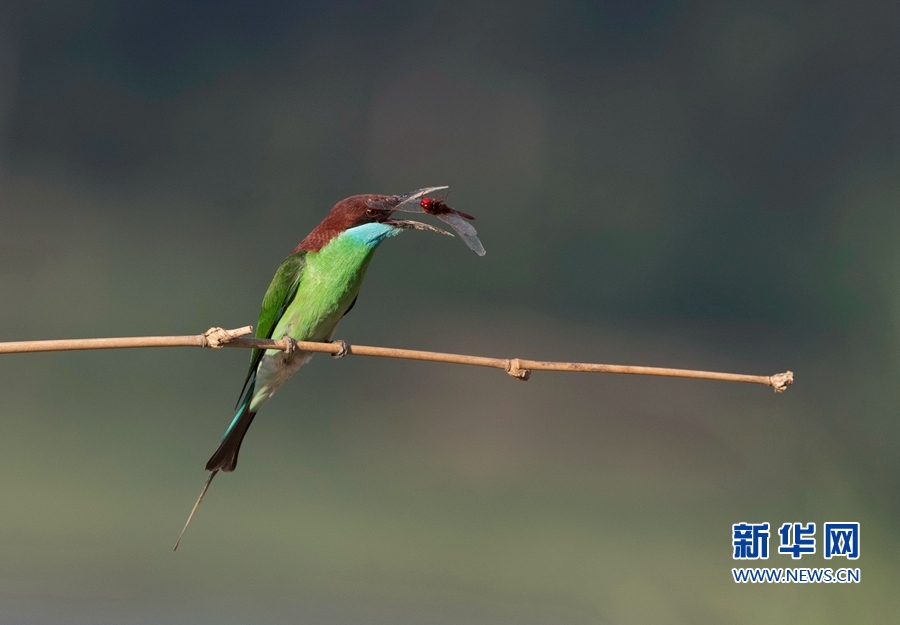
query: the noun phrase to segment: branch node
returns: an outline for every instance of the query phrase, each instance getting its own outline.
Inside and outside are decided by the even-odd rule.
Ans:
[[[785,391],[787,387],[793,384],[794,379],[792,370],[786,372],[770,376],[770,384],[776,393],[780,393]]]
[[[511,376],[522,381],[526,381],[530,378],[531,370],[522,368],[519,358],[517,358],[507,360],[506,368],[506,372]]]
[[[252,326],[246,326],[232,330],[228,330],[218,327],[213,327],[202,334],[203,340],[202,346],[213,349],[218,349],[235,339],[245,335],[250,334],[253,330]]]

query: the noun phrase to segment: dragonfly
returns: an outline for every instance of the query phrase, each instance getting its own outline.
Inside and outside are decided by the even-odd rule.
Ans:
[[[402,196],[394,196],[369,204],[376,208],[391,208],[398,211],[425,213],[436,216],[453,228],[470,249],[480,256],[484,256],[486,252],[477,235],[477,230],[468,222],[475,219],[472,215],[452,208],[444,202],[444,195],[434,199],[426,195],[449,188],[444,186],[442,187],[430,187]]]

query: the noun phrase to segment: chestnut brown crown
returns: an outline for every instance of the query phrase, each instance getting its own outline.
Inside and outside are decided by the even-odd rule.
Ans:
[[[336,203],[327,216],[307,236],[295,249],[294,253],[303,250],[315,252],[320,250],[331,240],[343,232],[351,228],[373,222],[383,221],[390,216],[390,211],[383,210],[370,206],[370,202],[377,202],[391,196],[372,194],[364,194],[348,197]]]

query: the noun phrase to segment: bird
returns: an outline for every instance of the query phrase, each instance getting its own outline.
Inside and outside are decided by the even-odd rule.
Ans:
[[[391,215],[428,194],[447,187],[428,187],[400,195],[355,195],[339,201],[324,218],[280,264],[264,296],[255,333],[256,338],[297,341],[331,342],[338,323],[354,306],[373,254],[382,242],[406,229],[427,230],[453,236],[444,230],[416,221],[391,219]],[[219,445],[206,464],[206,470],[210,473],[175,545],[175,551],[217,472],[231,472],[236,468],[241,444],[249,427],[263,404],[298,370],[311,359],[313,353],[294,348],[287,351],[256,348],[251,351],[250,363],[234,416]],[[342,346],[336,357],[346,355],[348,348],[344,341],[334,341]]]

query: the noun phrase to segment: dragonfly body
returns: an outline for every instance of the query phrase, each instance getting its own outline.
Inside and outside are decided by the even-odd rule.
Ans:
[[[452,227],[468,246],[479,256],[484,256],[486,252],[478,237],[475,229],[467,220],[474,220],[474,217],[464,212],[451,208],[443,201],[443,197],[435,199],[424,197],[419,202],[419,206],[424,213],[434,215]]]

